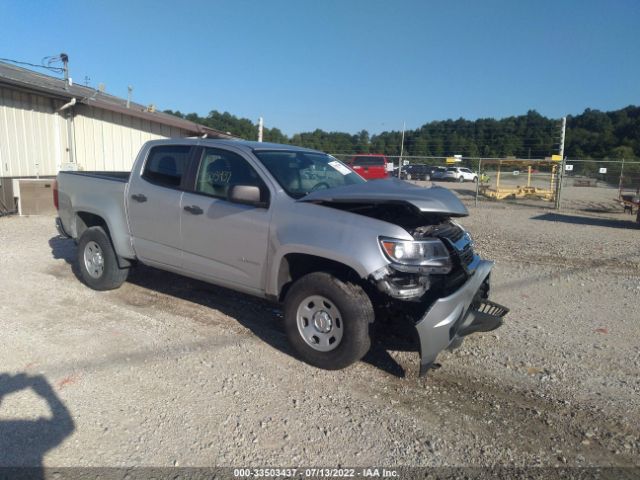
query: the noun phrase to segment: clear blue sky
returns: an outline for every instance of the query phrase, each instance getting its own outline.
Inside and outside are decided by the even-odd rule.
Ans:
[[[43,56],[69,53],[71,76],[80,84],[89,75],[92,86],[105,82],[109,93],[126,97],[128,83],[134,86],[134,101],[204,115],[214,109],[257,120],[264,115],[266,126],[280,128],[287,134],[319,128],[354,133],[363,128],[371,133],[400,129],[404,120],[411,129],[430,121],[451,118],[505,117],[534,109],[550,117],[581,113],[586,107],[609,110],[640,102],[640,0],[581,1],[513,0],[454,1],[396,0],[141,1],[53,1],[0,0],[0,57],[39,63]]]

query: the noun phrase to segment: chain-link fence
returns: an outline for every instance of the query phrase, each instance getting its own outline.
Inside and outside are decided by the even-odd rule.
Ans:
[[[406,178],[411,172],[413,165],[428,165],[431,172],[427,180],[416,180],[415,175],[410,180],[419,184],[439,184],[453,190],[464,200],[480,206],[484,202],[502,202],[520,205],[599,212],[623,213],[625,204],[635,212],[640,200],[640,160],[613,160],[567,159],[560,161],[541,159],[450,157],[387,156],[388,161],[393,163],[392,175]],[[478,182],[441,178],[443,168],[465,167],[476,174]],[[354,155],[336,154],[335,157],[349,164]]]

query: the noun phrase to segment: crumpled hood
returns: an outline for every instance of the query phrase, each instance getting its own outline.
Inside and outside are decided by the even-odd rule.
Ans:
[[[380,204],[407,203],[424,213],[440,213],[452,216],[468,216],[468,211],[456,195],[446,188],[434,186],[429,188],[421,187],[395,178],[369,181],[361,184],[318,190],[310,193],[297,201],[304,202],[357,203]]]

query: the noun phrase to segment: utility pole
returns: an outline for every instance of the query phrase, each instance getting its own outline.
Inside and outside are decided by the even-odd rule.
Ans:
[[[560,155],[563,160],[564,158],[564,150],[565,142],[566,122],[566,117],[562,117],[561,137],[559,155]]]
[[[624,158],[622,159],[620,175],[619,180],[619,187],[618,198],[621,198],[621,195],[623,187],[623,183],[624,175],[623,177],[625,159]]]
[[[561,157],[560,168],[560,172],[558,172],[558,182],[556,188],[555,209],[560,211],[561,205],[561,196],[566,160],[564,154],[565,139],[566,127],[566,117],[562,117],[562,122],[560,143],[559,156]]]
[[[65,53],[61,53],[60,56],[60,60],[61,60],[63,64],[64,80],[68,82],[69,77],[68,64],[68,55]]]
[[[406,126],[406,122],[403,122],[403,127],[401,141],[401,147],[399,160],[398,173],[398,178],[402,177],[401,176],[402,168],[402,160],[404,143],[404,139]]]
[[[263,117],[259,117],[258,124],[258,142],[263,142]]]

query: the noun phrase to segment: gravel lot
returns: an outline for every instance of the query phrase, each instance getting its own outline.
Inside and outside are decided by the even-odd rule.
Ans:
[[[0,316],[2,320],[0,366],[0,465],[97,466],[241,466],[502,465],[529,466],[640,465],[640,317],[636,310],[640,302],[640,232],[626,215],[585,214],[484,202],[461,222],[473,233],[480,254],[496,261],[491,298],[512,308],[505,325],[495,332],[468,337],[461,349],[440,355],[441,368],[417,379],[418,355],[409,339],[382,325],[375,348],[365,361],[341,372],[324,372],[293,359],[281,326],[281,311],[270,304],[212,286],[140,266],[120,290],[100,294],[83,286],[74,276],[75,243],[56,236],[52,217],[0,217]]]

